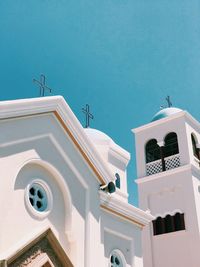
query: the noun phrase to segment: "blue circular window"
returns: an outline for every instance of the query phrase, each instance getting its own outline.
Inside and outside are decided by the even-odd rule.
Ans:
[[[28,195],[30,203],[34,209],[40,212],[46,211],[48,205],[48,201],[47,194],[45,190],[41,185],[37,183],[33,183],[30,187],[29,190]]]
[[[110,254],[110,258],[109,267],[125,267],[126,265],[125,259],[123,255],[120,250],[117,249],[117,250],[112,251],[111,256]]]

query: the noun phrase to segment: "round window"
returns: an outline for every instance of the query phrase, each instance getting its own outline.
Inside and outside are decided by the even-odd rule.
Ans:
[[[125,262],[124,264],[125,260],[123,255],[119,250],[115,250],[111,253],[110,260],[110,265],[108,266],[113,267],[123,267],[125,266]]]
[[[30,186],[29,191],[29,200],[31,204],[34,208],[36,210],[41,212],[46,210],[47,209],[47,205],[48,201],[46,192],[45,190],[41,185],[37,183],[34,183]]]
[[[47,216],[51,210],[52,208],[53,203],[53,199],[51,191],[49,187],[44,181],[39,179],[36,179],[30,183],[27,187],[25,193],[25,202],[27,207],[31,213],[39,219],[39,218],[43,218]]]

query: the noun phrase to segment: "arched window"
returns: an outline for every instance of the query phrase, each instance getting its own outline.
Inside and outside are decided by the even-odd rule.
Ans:
[[[115,181],[116,187],[120,189],[120,185],[121,187],[120,182],[120,176],[117,172],[115,175],[116,179]]]
[[[155,220],[153,222],[153,229],[154,235],[158,235],[172,232],[176,231],[185,230],[184,214],[177,213],[174,215],[173,216],[168,214],[165,218],[159,217]]]
[[[199,159],[200,159],[199,150],[197,147],[197,143],[196,138],[194,135],[195,134],[191,134],[192,145],[193,149],[193,155]]]
[[[165,228],[164,219],[160,217],[159,217],[153,222],[154,234],[155,235],[157,235],[165,233]]]
[[[152,139],[148,141],[145,148],[146,156],[146,163],[153,162],[151,161],[155,161],[161,158],[160,148],[158,144],[157,145],[157,141],[156,139]]]
[[[169,233],[174,231],[175,229],[174,224],[174,220],[173,216],[169,215],[167,215],[164,220],[165,220],[165,229],[166,233]]]
[[[164,152],[164,156],[167,157],[174,155],[179,153],[179,149],[178,144],[177,134],[173,132],[172,132],[168,134],[167,135],[164,140],[165,141]]]
[[[183,230],[185,229],[184,214],[176,213],[174,216],[175,231]]]
[[[125,257],[124,256],[120,250],[116,249],[117,250],[113,250],[110,256],[109,261],[109,267],[125,267],[126,265]]]

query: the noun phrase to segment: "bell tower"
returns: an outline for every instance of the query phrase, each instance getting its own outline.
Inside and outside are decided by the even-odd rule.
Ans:
[[[135,134],[137,169],[137,180],[139,195],[139,207],[144,210],[149,210],[155,219],[143,232],[143,245],[144,267],[195,267],[199,266],[200,260],[200,165],[200,125],[188,112],[172,107],[168,107],[158,112],[153,118],[152,122],[132,130]]]

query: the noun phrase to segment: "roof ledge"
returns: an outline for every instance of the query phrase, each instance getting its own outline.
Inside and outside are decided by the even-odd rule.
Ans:
[[[114,193],[113,195],[106,193],[102,191],[99,191],[100,195],[100,199],[101,207],[102,208],[110,212],[111,213],[123,218],[135,224],[141,228],[147,225],[153,220],[156,218],[149,213],[150,212],[145,212],[142,210],[126,202],[123,202],[114,197]]]
[[[86,156],[90,163],[89,165],[91,166],[101,184],[106,184],[110,181],[115,179],[114,174],[110,170],[104,163],[100,156],[97,152],[95,147],[84,131],[84,129],[62,96],[51,96],[49,97],[45,97],[25,99],[18,100],[4,101],[0,102],[0,120],[34,115],[38,115],[46,113],[55,112],[59,115],[59,121],[61,117],[61,122],[63,126],[69,130],[70,135],[74,137],[75,141],[78,145],[80,152]]]

